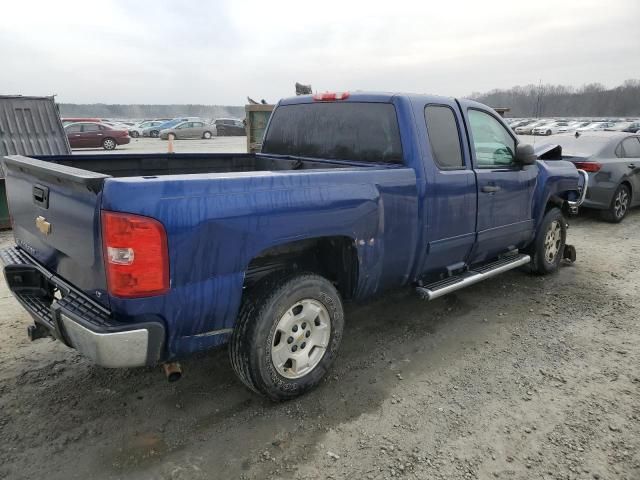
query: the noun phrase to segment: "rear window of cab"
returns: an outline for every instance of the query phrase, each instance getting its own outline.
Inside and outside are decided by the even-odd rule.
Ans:
[[[397,117],[394,106],[390,103],[338,102],[281,105],[274,111],[262,148],[263,153],[315,158],[378,163],[402,163],[402,151]]]

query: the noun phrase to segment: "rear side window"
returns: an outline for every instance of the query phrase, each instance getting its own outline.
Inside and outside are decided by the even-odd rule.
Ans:
[[[98,124],[92,123],[85,123],[87,124],[83,124],[82,128],[83,132],[93,132],[98,131],[100,130],[100,126]]]
[[[449,107],[441,105],[428,105],[425,109],[425,116],[429,140],[435,162],[442,170],[459,169],[464,167],[461,150],[458,126],[453,112]]]
[[[274,111],[267,134],[263,143],[262,152],[267,153],[317,158],[336,159],[380,163],[402,163],[402,151],[398,123],[394,106],[388,103],[361,103],[355,102],[335,103],[331,102],[280,106]]]
[[[640,158],[640,142],[637,138],[631,137],[633,138],[627,138],[621,143],[625,158]]]

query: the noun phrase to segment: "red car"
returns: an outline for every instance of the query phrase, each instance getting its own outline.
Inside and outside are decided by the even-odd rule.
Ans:
[[[102,123],[90,122],[78,122],[69,124],[65,128],[65,129],[71,148],[96,148],[101,147],[107,150],[111,150],[115,149],[117,145],[124,145],[130,143],[130,139],[128,131],[115,128]]]

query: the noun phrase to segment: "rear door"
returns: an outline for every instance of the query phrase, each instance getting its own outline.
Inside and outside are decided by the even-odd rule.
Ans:
[[[456,102],[443,99],[435,103],[424,103],[414,106],[414,114],[423,131],[426,126],[426,137],[423,137],[422,154],[427,186],[424,197],[423,212],[423,221],[426,255],[422,269],[422,274],[448,271],[452,273],[464,267],[475,241],[477,192],[475,176],[470,158],[467,144],[463,140],[463,120]]]
[[[626,168],[628,172],[630,181],[632,185],[632,198],[633,204],[637,205],[640,201],[640,138],[636,137],[629,137],[621,142],[621,152],[624,156]]]
[[[189,135],[193,138],[202,138],[203,134],[204,134],[205,126],[203,122],[191,122],[191,135]]]
[[[99,124],[95,123],[83,123],[82,126],[82,140],[85,146],[93,148],[101,147],[104,133],[101,129]]]
[[[4,157],[3,166],[5,174],[7,195],[13,222],[13,233],[17,244],[50,271],[83,291],[91,298],[107,306],[106,281],[104,270],[99,222],[100,210],[99,200],[103,182],[108,176],[101,174],[21,156]]]
[[[495,258],[500,254],[516,248],[522,248],[531,238],[534,232],[533,209],[533,194],[537,179],[538,169],[537,165],[522,166],[515,161],[515,154],[517,141],[511,130],[489,109],[482,109],[476,104],[468,104],[464,109],[465,119],[469,135],[469,141],[477,183],[478,198],[477,209],[477,243],[470,260],[474,263]]]

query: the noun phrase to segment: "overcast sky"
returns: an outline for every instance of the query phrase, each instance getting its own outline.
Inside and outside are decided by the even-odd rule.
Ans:
[[[118,0],[84,1],[21,0],[3,2],[0,18],[0,94],[57,94],[60,102],[95,103],[163,103],[244,104],[247,95],[272,101],[293,94],[294,82],[311,83],[315,91],[368,90],[423,92],[454,96],[539,82],[579,86],[592,81],[615,87],[627,78],[640,78],[640,1],[636,0],[511,0],[363,1],[210,1]]]

